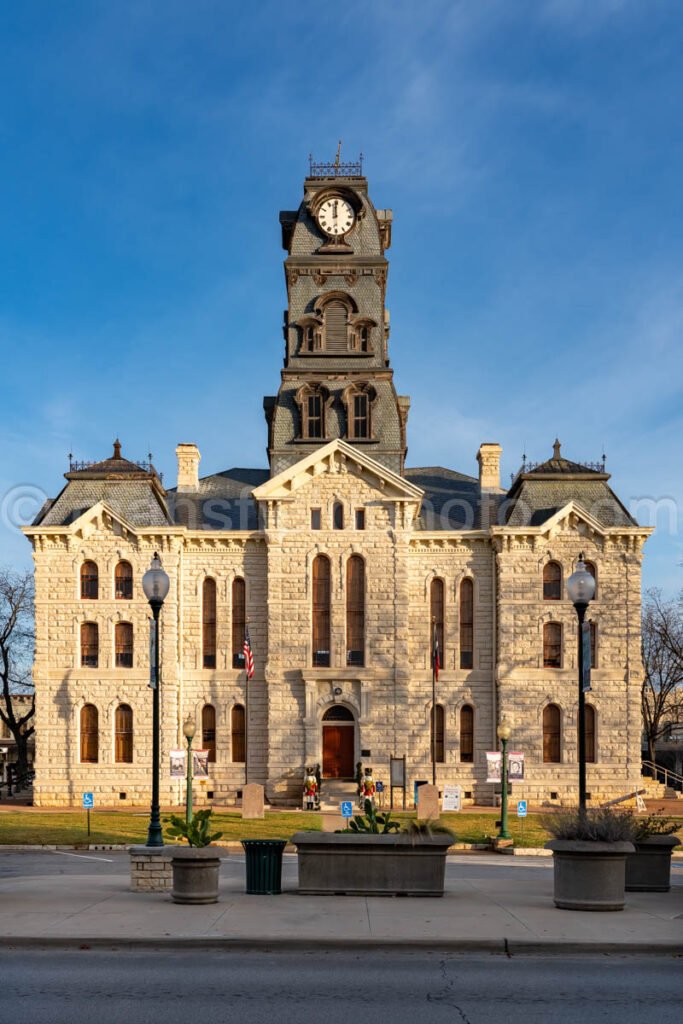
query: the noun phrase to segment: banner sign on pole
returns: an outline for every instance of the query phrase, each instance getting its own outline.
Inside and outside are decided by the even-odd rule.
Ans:
[[[186,775],[186,750],[170,750],[170,778],[185,779]]]
[[[582,688],[583,692],[589,692],[591,689],[591,664],[592,660],[591,651],[591,622],[582,622],[582,659],[583,663],[582,682]]]
[[[205,779],[209,777],[209,750],[193,750],[192,754],[193,760],[193,779]]]
[[[524,753],[520,752],[510,752],[508,755],[508,783],[519,782],[524,781]]]
[[[487,771],[487,783],[500,783],[502,770],[502,756],[501,752],[495,751],[486,753]]]
[[[155,689],[157,684],[156,673],[156,624],[154,618],[149,618],[149,657],[150,673],[149,688]]]
[[[461,811],[462,802],[461,799],[461,789],[460,785],[456,785],[444,784],[443,788],[442,811]]]

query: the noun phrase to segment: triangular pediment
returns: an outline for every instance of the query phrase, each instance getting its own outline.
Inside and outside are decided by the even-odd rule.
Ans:
[[[135,528],[103,501],[99,501],[93,506],[85,511],[64,528],[68,532],[83,539],[86,539],[96,533],[102,531],[124,535],[136,533]]]
[[[254,489],[253,496],[258,501],[278,501],[291,499],[298,490],[322,474],[328,473],[342,476],[350,472],[357,474],[377,489],[388,500],[420,502],[424,493],[420,488],[401,477],[357,448],[337,438]]]
[[[575,500],[571,500],[546,520],[536,526],[522,525],[492,527],[492,534],[536,534],[540,536],[550,537],[568,528],[575,528],[579,523],[583,523],[588,529],[602,536],[606,535],[610,528],[606,527],[594,516]]]

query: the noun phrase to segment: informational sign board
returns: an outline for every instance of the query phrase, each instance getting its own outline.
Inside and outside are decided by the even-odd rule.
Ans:
[[[171,750],[169,755],[170,757],[170,777],[173,778],[181,779],[186,777],[186,751],[182,750]]]
[[[519,800],[517,803],[517,816],[522,818],[527,816],[527,800]]]
[[[456,785],[444,784],[443,788],[442,811],[461,811],[462,807],[462,791],[460,785]]]
[[[83,809],[89,810],[94,808],[94,792],[83,792],[82,797],[82,805]]]
[[[501,752],[495,751],[486,753],[487,771],[487,783],[501,783],[502,761],[502,756]]]
[[[340,809],[342,817],[346,819],[353,817],[353,803],[350,801],[342,801],[340,805]]]
[[[150,673],[149,688],[155,689],[157,685],[156,670],[156,624],[153,618],[149,618],[149,669]]]
[[[581,628],[582,632],[582,660],[583,664],[582,679],[582,688],[583,692],[589,692],[591,689],[591,664],[592,660],[591,651],[591,636],[590,621],[583,623]]]
[[[403,757],[398,758],[392,757],[390,763],[390,782],[391,786],[399,788],[404,788],[406,784],[405,775],[405,758]]]
[[[524,781],[524,760],[525,756],[523,752],[514,751],[516,752],[509,752],[507,757],[508,767],[508,783]]]
[[[209,750],[195,750],[192,752],[193,762],[193,779],[205,779],[209,777]]]

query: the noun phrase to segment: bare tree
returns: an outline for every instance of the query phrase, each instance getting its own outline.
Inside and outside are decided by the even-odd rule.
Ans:
[[[683,616],[680,602],[663,600],[660,591],[653,590],[648,592],[643,611],[642,634],[642,649],[644,668],[644,677],[641,694],[643,722],[648,748],[648,757],[654,764],[656,741],[665,733],[668,723],[683,718]]]
[[[34,585],[32,572],[21,573],[5,567],[0,569],[0,719],[9,729],[16,743],[17,765],[17,775],[25,773],[28,767],[28,740],[34,732],[33,718],[35,710],[35,695],[31,679],[31,666],[34,648]],[[31,700],[26,711],[26,700],[18,701],[16,696],[30,694]]]

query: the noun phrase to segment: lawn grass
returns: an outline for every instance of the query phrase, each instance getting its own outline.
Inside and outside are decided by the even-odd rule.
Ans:
[[[0,845],[62,845],[91,844],[120,845],[144,843],[147,835],[148,812],[91,811],[91,834],[88,838],[86,812],[77,810],[49,812],[27,810],[0,812]],[[289,839],[295,832],[303,830],[320,831],[322,824],[322,815],[313,812],[279,811],[267,812],[264,819],[243,820],[239,811],[217,811],[212,818],[213,830],[223,832],[221,842],[237,841],[243,838]],[[495,811],[489,813],[479,812],[444,813],[439,822],[455,832],[456,842],[479,844],[488,842],[490,837],[497,833],[496,822],[501,812]],[[507,825],[516,847],[542,847],[549,837],[541,823],[542,815],[530,814],[524,820],[510,814]],[[403,824],[415,817],[414,812],[400,811],[392,815]],[[162,824],[169,818],[169,812],[162,812]],[[683,831],[683,819],[679,819]]]

